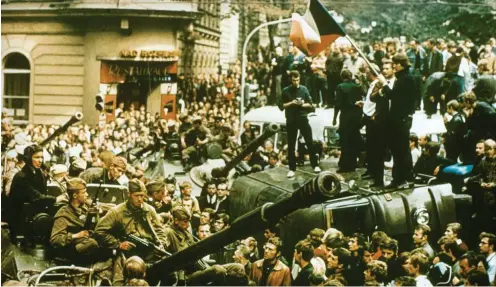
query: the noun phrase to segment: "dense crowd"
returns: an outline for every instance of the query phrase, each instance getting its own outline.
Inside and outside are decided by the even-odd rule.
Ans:
[[[119,250],[126,254],[113,266],[114,284],[135,285],[182,280],[191,285],[214,282],[218,285],[331,286],[355,285],[382,286],[389,284],[397,286],[466,285],[494,285],[496,269],[496,238],[493,224],[496,184],[495,149],[496,41],[492,39],[479,47],[468,41],[458,43],[432,39],[421,42],[415,40],[405,43],[395,38],[371,44],[365,57],[373,63],[370,67],[353,47],[333,45],[312,59],[291,46],[286,56],[280,46],[270,55],[248,64],[244,99],[240,98],[240,68],[238,63],[225,75],[179,75],[177,96],[178,112],[175,120],[164,120],[146,111],[147,106],[119,103],[114,120],[99,128],[81,124],[70,128],[42,148],[30,143],[39,143],[55,132],[56,125],[28,125],[16,128],[6,113],[2,113],[2,201],[3,218],[7,218],[15,236],[22,203],[43,199],[51,203],[67,203],[57,212],[49,243],[77,258],[97,258],[98,250]],[[144,176],[147,166],[133,165],[135,152],[140,149],[163,150],[166,158],[180,159],[186,170],[221,156],[212,151],[212,144],[219,146],[224,154],[233,156],[258,135],[247,122],[239,123],[240,101],[245,100],[245,112],[258,107],[276,104],[286,86],[290,85],[296,70],[302,84],[308,88],[314,107],[334,108],[334,126],[339,114],[340,152],[324,149],[326,153],[339,154],[339,173],[354,171],[358,167],[361,145],[360,129],[366,125],[366,176],[374,178],[374,187],[384,188],[384,155],[376,151],[378,131],[371,121],[382,118],[381,109],[404,110],[409,114],[421,109],[429,118],[438,112],[443,116],[447,131],[436,140],[433,135],[406,135],[410,142],[412,174],[429,176],[440,181],[448,181],[449,172],[441,172],[449,167],[474,166],[457,187],[472,195],[481,234],[479,247],[464,244],[460,223],[450,223],[443,238],[430,238],[430,226],[418,225],[412,235],[415,248],[400,249],[398,241],[383,232],[344,234],[337,230],[313,230],[295,246],[292,263],[281,256],[282,242],[275,227],[265,230],[265,242],[256,242],[255,237],[232,243],[222,250],[205,258],[204,262],[216,262],[214,266],[195,272],[180,272],[173,278],[163,278],[152,271],[146,272],[147,264],[160,258],[153,252],[131,252],[137,244],[115,232],[119,225],[126,236],[136,234],[173,254],[230,226],[229,186],[225,179],[207,181],[200,196],[193,196],[191,182],[178,182],[173,177],[148,179]],[[99,182],[129,186],[129,201],[107,211],[91,235],[78,218],[87,210],[86,184]],[[274,143],[270,140],[243,160],[252,172],[288,164],[288,145],[274,149]],[[393,65],[403,65],[412,76],[412,107],[398,106],[396,100],[380,102],[383,90],[394,90],[396,75]],[[393,168],[394,187],[411,180],[405,170],[399,171],[393,166],[403,160],[392,147]],[[46,178],[61,188],[61,195],[54,197],[46,194]],[[136,214],[143,215],[146,220],[134,220]],[[304,163],[304,154],[297,157]]]

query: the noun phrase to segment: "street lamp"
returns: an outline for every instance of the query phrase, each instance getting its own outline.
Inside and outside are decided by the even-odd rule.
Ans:
[[[245,85],[246,69],[246,65],[247,60],[246,51],[248,43],[252,36],[262,28],[267,26],[279,24],[288,22],[292,21],[292,18],[285,18],[279,20],[271,21],[261,24],[252,30],[248,35],[244,42],[242,53],[242,60],[241,83],[241,97],[240,102],[241,100],[240,107],[240,127],[238,135],[238,139],[240,139],[242,129],[244,120],[244,107]]]

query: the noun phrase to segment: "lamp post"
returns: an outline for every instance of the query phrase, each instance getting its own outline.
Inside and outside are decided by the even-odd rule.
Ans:
[[[248,43],[252,36],[262,28],[270,25],[274,25],[278,24],[292,21],[292,18],[283,18],[285,19],[276,20],[263,23],[258,26],[251,31],[248,35],[244,42],[242,53],[242,60],[241,83],[241,87],[240,120],[240,127],[238,137],[239,140],[240,138],[244,120],[244,108],[245,86],[246,68],[246,64],[247,60],[246,51]]]

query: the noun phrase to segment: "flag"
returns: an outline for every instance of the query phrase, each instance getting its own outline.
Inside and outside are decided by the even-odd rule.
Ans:
[[[347,34],[344,31],[329,13],[325,7],[317,0],[309,0],[310,2],[309,8],[303,16],[296,13],[292,13],[292,23],[290,36],[290,40],[304,53],[309,56],[316,55],[330,45],[338,38]]]

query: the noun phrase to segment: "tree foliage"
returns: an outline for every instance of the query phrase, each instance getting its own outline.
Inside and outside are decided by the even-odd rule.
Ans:
[[[346,31],[360,38],[379,39],[386,37],[394,37],[405,36],[409,38],[427,39],[432,37],[437,38],[441,37],[453,40],[464,40],[469,38],[476,43],[483,43],[496,34],[496,23],[494,11],[494,3],[486,0],[460,0],[438,1],[426,0],[420,1],[410,0],[399,1],[395,0],[357,1],[336,4],[337,0],[326,0],[324,5],[344,16],[346,25],[353,21],[357,22],[360,27],[368,27],[373,20],[378,24],[366,35],[360,35],[361,31]]]

